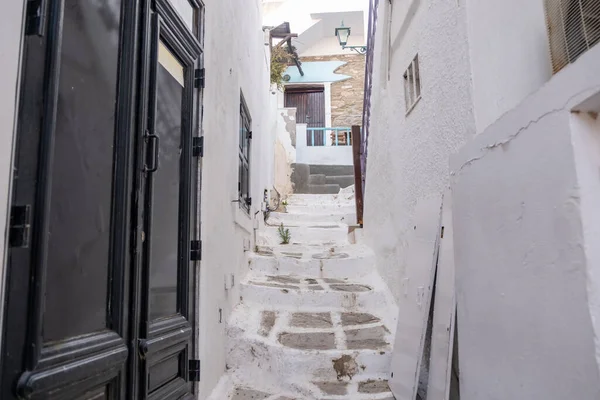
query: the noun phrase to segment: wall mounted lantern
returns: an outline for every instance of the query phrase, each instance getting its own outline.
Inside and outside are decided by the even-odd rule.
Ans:
[[[367,50],[367,46],[347,46],[348,39],[350,35],[351,31],[351,27],[345,27],[342,20],[341,26],[335,29],[335,35],[338,39],[340,46],[344,49],[350,49],[355,51],[360,54],[366,54]]]

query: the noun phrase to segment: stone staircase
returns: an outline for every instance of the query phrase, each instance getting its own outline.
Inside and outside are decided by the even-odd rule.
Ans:
[[[372,251],[360,242],[360,230],[348,234],[348,225],[355,221],[353,196],[343,193],[338,195],[294,195],[288,200],[287,213],[273,213],[268,221],[272,225],[258,233],[256,252],[249,257],[250,272],[241,283],[241,300],[228,321],[227,375],[223,385],[211,395],[210,400],[302,400],[306,399],[333,400],[393,400],[387,381],[391,357],[392,327],[396,327],[397,309],[387,288],[375,269],[375,260]],[[282,223],[291,233],[291,244],[282,245],[276,228]]]
[[[354,184],[354,167],[350,165],[316,165],[294,164],[293,168],[295,172],[291,177],[295,185],[295,193],[304,194],[337,194],[340,190],[348,187]]]

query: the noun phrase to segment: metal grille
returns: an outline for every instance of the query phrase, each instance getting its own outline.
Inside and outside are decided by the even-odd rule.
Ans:
[[[600,0],[545,0],[546,16],[553,68],[555,73],[576,60],[584,53],[600,41]]]

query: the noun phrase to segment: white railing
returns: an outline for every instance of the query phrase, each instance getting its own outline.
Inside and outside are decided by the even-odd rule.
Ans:
[[[308,127],[307,130],[308,137],[307,138],[307,146],[351,146],[352,144],[351,128],[347,127],[339,127],[335,128],[327,127]]]

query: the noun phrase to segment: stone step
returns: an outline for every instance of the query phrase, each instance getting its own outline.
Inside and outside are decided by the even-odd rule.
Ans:
[[[333,310],[361,310],[378,309],[389,300],[384,289],[384,284],[377,274],[373,273],[358,279],[321,278],[302,275],[267,275],[252,271],[241,283],[240,294],[245,303],[270,304],[276,304],[287,309],[297,309],[309,307],[314,308],[323,308]]]
[[[302,205],[307,206],[330,205],[345,205],[354,204],[354,192],[353,191],[347,193],[329,194],[295,194],[288,197],[286,202],[290,205]],[[349,190],[347,187],[345,190]]]
[[[311,194],[338,194],[341,188],[339,184],[309,184],[306,193]]]
[[[330,184],[337,184],[342,188],[346,188],[354,184],[355,180],[354,175],[341,175],[339,176],[326,176],[325,181],[325,183]]]
[[[390,368],[392,335],[390,331],[379,317],[371,313],[328,311],[316,311],[309,309],[303,309],[293,312],[279,308],[275,305],[265,305],[271,308],[259,308],[253,305],[242,303],[235,308],[230,318],[227,329],[228,341],[227,363],[230,367],[244,371],[259,370],[264,371],[273,371],[281,381],[290,381],[311,382],[316,380],[331,381],[344,378],[358,380],[369,375],[387,373]]]
[[[309,213],[286,213],[274,212],[269,215],[268,223],[272,225],[278,225],[281,223],[292,226],[297,225],[313,225],[319,223],[325,223],[346,224],[351,225],[356,224],[356,216],[355,212],[345,213],[323,213],[319,214]]]
[[[284,245],[270,246],[259,246],[256,253],[249,254],[249,267],[252,271],[266,275],[275,275],[279,274],[290,275],[300,275],[312,277],[343,279],[347,278],[352,279],[360,278],[370,274],[375,270],[375,255],[368,247],[361,245],[325,246]]]
[[[309,165],[310,174],[323,174],[329,176],[350,175],[354,175],[354,165]]]
[[[332,202],[339,201],[342,197],[336,194],[324,194],[320,195],[310,194],[293,194],[288,197],[288,203],[293,204],[299,202],[303,204],[307,204],[307,202],[312,204],[316,204],[324,202]]]
[[[337,213],[340,214],[356,213],[356,207],[354,202],[347,202],[349,203],[335,204],[315,204],[317,205],[309,204],[304,205],[298,204],[289,204],[285,207],[288,213],[311,214],[316,216],[320,215]]]
[[[390,390],[386,377],[375,377],[377,378],[360,381],[330,381],[316,380],[303,385],[311,394],[311,399],[315,399],[324,400],[328,399],[347,400],[395,400]],[[275,393],[282,390],[260,390],[254,389],[252,385],[242,385],[234,386],[226,399],[233,400],[308,400],[308,398],[300,398],[296,394],[284,393]]]
[[[327,178],[326,175],[322,174],[315,174],[309,176],[309,185],[320,185],[328,183],[337,183],[335,182],[327,182]]]
[[[324,244],[333,245],[341,245],[349,243],[348,234],[348,226],[346,225],[332,223],[327,225],[323,224],[296,226],[284,226],[284,229],[289,230],[291,236],[290,240],[290,244],[297,244],[320,245]],[[268,226],[257,233],[256,242],[259,245],[278,245],[282,243],[282,238],[279,232],[279,226]]]

